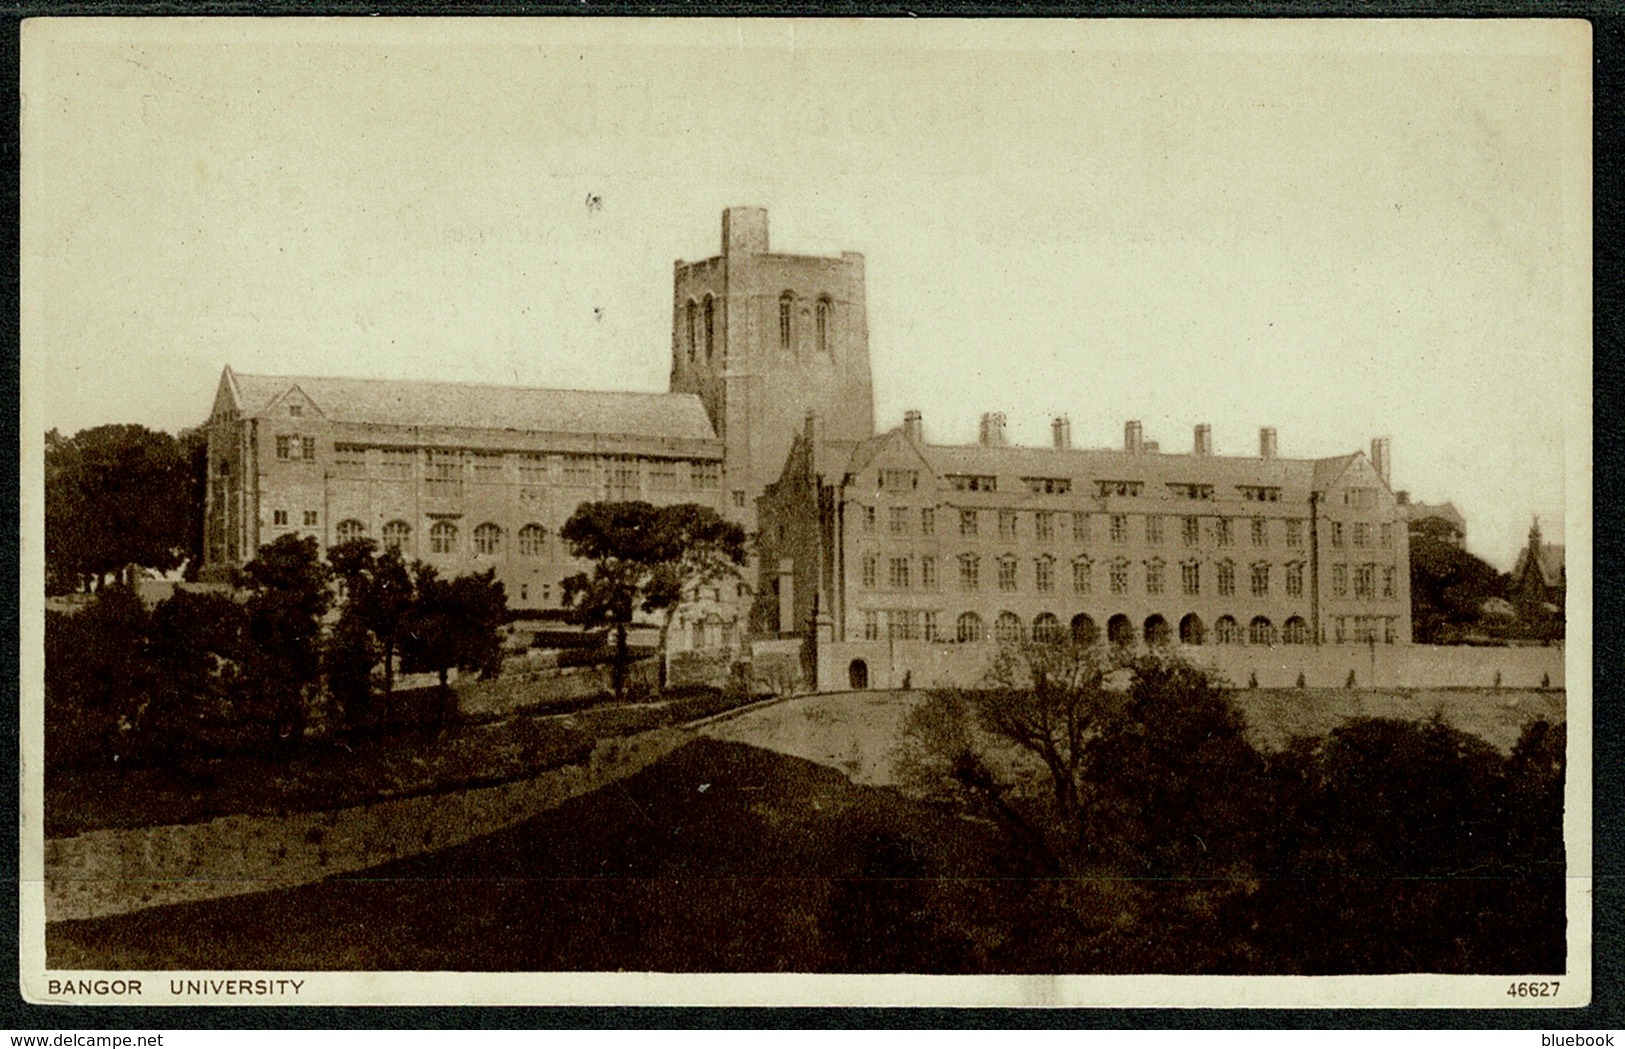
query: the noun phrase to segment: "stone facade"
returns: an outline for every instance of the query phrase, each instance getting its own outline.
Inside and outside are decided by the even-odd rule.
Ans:
[[[219,575],[248,561],[261,545],[287,533],[314,535],[325,548],[355,536],[368,536],[453,575],[495,567],[514,608],[541,610],[559,607],[561,578],[580,569],[560,548],[558,529],[580,503],[596,499],[643,499],[654,503],[697,502],[723,512],[722,451],[696,398],[679,394],[632,394],[480,387],[469,385],[241,375],[225,369],[209,424],[209,477],[205,513],[205,571]]]
[[[970,666],[1004,639],[1050,635],[1261,648],[1411,641],[1407,518],[1388,482],[1388,439],[1373,440],[1371,452],[1317,460],[1278,457],[1274,430],[1261,431],[1258,456],[1215,456],[1208,427],[1198,426],[1189,452],[1164,453],[1129,422],[1122,449],[1073,449],[1067,419],[1055,419],[1050,448],[1009,447],[1003,415],[985,415],[977,445],[928,444],[917,412],[888,433],[875,434],[862,255],[798,256],[770,251],[766,211],[734,207],[723,212],[720,254],[674,265],[670,394],[609,393],[223,374],[210,424],[205,568],[218,573],[246,562],[261,544],[289,531],[315,535],[327,546],[355,534],[372,536],[456,573],[495,565],[516,608],[557,608],[560,579],[578,569],[557,546],[557,529],[581,501],[631,498],[708,504],[757,535],[748,629],[754,640],[806,641],[804,659],[822,687],[847,687],[858,665],[887,668],[886,681],[912,673],[898,651],[935,651],[934,664]],[[680,631],[698,647],[743,640],[730,629],[740,595],[715,593],[712,608],[687,610]]]
[[[979,445],[928,445],[916,412],[902,426],[865,442],[830,439],[816,416],[807,419],[781,477],[760,500],[762,576],[752,622],[754,631],[812,637],[819,688],[931,681],[945,663],[931,648],[954,644],[974,653],[1022,638],[1065,637],[1133,643],[1256,646],[1405,644],[1411,641],[1407,531],[1384,472],[1389,448],[1383,437],[1366,453],[1316,460],[1279,458],[1274,430],[1263,430],[1257,457],[1214,456],[1206,427],[1198,427],[1190,453],[1162,453],[1129,422],[1122,450],[1073,449],[1067,419],[1055,419],[1052,448],[1006,446],[1002,416],[984,416]],[[898,652],[920,654],[918,668]],[[972,655],[948,663],[981,665]]]

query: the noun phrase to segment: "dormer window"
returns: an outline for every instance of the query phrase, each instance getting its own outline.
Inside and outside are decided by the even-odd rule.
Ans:
[[[1022,480],[1031,494],[1068,494],[1071,489],[1071,481],[1067,478],[1037,477],[1026,477]]]
[[[1123,497],[1138,497],[1141,493],[1143,486],[1143,482],[1108,480],[1096,481],[1098,495],[1102,497],[1116,496]]]
[[[1270,502],[1280,502],[1281,491],[1279,487],[1267,486],[1238,486],[1238,490],[1242,498],[1247,501]]]
[[[1170,483],[1168,487],[1171,495],[1177,498],[1185,498],[1190,500],[1209,501],[1213,500],[1213,486],[1204,484]]]
[[[290,404],[288,410],[289,415],[295,417],[300,417],[303,413],[303,406],[299,404]]]
[[[996,477],[988,475],[947,475],[946,478],[956,491],[977,491],[992,492],[997,490]]]

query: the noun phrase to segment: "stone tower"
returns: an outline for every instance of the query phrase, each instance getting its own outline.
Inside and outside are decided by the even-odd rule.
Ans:
[[[671,391],[697,393],[724,445],[724,484],[732,516],[749,529],[755,529],[755,498],[781,473],[794,438],[810,412],[822,416],[825,435],[832,440],[863,440],[874,433],[872,384],[869,359],[863,255],[849,251],[836,258],[770,252],[767,212],[759,208],[728,208],[722,215],[721,254],[699,262],[675,262]]]

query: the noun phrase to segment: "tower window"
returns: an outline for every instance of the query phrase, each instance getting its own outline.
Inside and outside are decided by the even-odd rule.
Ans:
[[[686,315],[687,355],[690,362],[694,362],[697,357],[697,319],[698,309],[697,304],[693,299],[689,299],[686,304]]]
[[[825,297],[819,299],[816,308],[816,335],[817,349],[820,354],[827,354],[829,350],[829,330],[831,310],[831,304],[829,298]]]
[[[788,290],[781,295],[779,302],[779,338],[781,349],[788,350],[792,344],[792,334],[794,295]]]
[[[708,293],[704,301],[704,337],[706,362],[713,360],[715,345],[715,301]]]

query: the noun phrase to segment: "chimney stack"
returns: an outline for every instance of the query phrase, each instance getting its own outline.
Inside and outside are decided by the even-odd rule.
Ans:
[[[1371,460],[1374,467],[1386,484],[1390,477],[1391,438],[1386,436],[1373,438],[1371,444]]]
[[[1408,506],[1410,503],[1410,494],[1408,490],[1402,490],[1395,493],[1396,501],[1397,505],[1402,506]]]
[[[1006,447],[1006,416],[1001,412],[991,412],[982,414],[980,430],[980,443],[986,447]]]
[[[1276,458],[1277,448],[1277,435],[1275,427],[1263,427],[1260,431],[1260,457],[1266,460],[1272,460]]]
[[[1195,428],[1194,454],[1198,456],[1212,456],[1212,443],[1211,428],[1209,424],[1198,424]]]
[[[1137,420],[1130,420],[1125,425],[1125,451],[1132,454],[1140,454],[1143,450],[1143,431],[1141,422]]]
[[[1056,450],[1067,450],[1071,448],[1071,437],[1069,416],[1063,414],[1055,417],[1052,421],[1052,437],[1053,445]]]
[[[1143,443],[1144,451],[1149,454],[1160,452],[1160,442],[1155,440],[1148,440]]]
[[[918,443],[923,443],[923,424],[921,412],[917,410],[907,410],[904,417],[903,428],[905,435]]]

